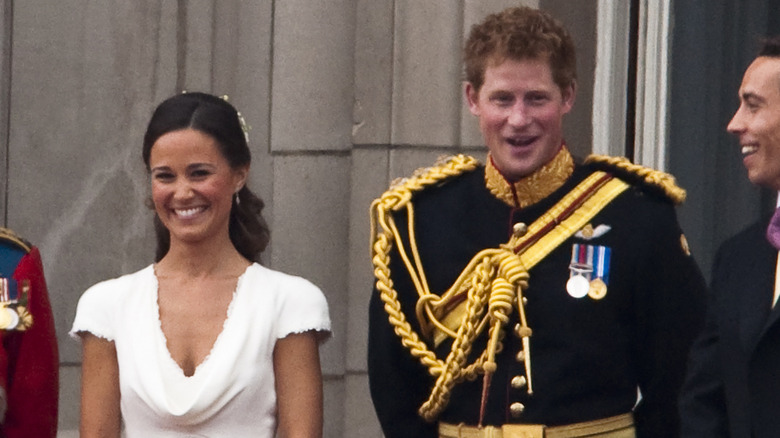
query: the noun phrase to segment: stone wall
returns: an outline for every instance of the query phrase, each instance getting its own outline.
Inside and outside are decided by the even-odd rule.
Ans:
[[[139,154],[144,127],[156,103],[182,90],[227,94],[251,125],[250,144],[254,156],[249,185],[266,200],[273,244],[262,260],[273,268],[304,276],[322,288],[329,299],[334,335],[321,349],[325,388],[325,437],[381,437],[368,394],[366,374],[366,312],[372,281],[368,242],[368,205],[395,177],[406,175],[444,154],[464,151],[484,156],[476,124],[462,102],[460,47],[468,27],[488,13],[521,3],[537,7],[538,1],[480,0],[286,0],[272,1],[100,0],[0,0],[0,211],[4,224],[40,246],[54,308],[61,356],[60,428],[62,436],[76,436],[79,411],[80,345],[67,336],[80,292],[95,282],[136,270],[152,262],[154,248],[147,176]],[[581,52],[579,102],[566,127],[576,152],[590,150],[590,100],[596,0],[578,3],[581,15],[566,9]],[[550,8],[568,8],[560,1],[550,1]]]

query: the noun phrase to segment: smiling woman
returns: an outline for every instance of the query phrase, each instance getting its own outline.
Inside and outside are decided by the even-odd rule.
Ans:
[[[165,134],[156,141],[150,155],[149,163],[152,182],[152,197],[157,216],[169,233],[175,236],[174,243],[186,242],[190,245],[202,242],[206,242],[216,234],[222,232],[227,233],[233,194],[238,193],[244,185],[249,167],[245,165],[233,169],[220,153],[215,140],[210,136],[194,129],[187,128]]]
[[[237,111],[225,101],[209,94],[189,93],[172,97],[160,104],[153,115],[144,138],[143,158],[150,176],[157,237],[156,263],[138,272],[96,284],[82,295],[71,334],[83,341],[83,357],[81,437],[119,436],[124,423],[126,437],[207,436],[211,437],[274,436],[277,426],[283,436],[321,437],[322,433],[322,388],[318,346],[331,330],[326,301],[321,291],[307,280],[271,270],[255,262],[268,242],[268,229],[261,215],[263,202],[246,187],[251,157]]]
[[[180,140],[179,147],[188,147],[180,137],[185,132],[194,132],[208,138],[202,141],[211,142],[222,159],[232,171],[247,174],[251,161],[251,157],[242,123],[237,111],[226,101],[217,97],[201,93],[186,93],[171,98],[161,103],[155,111],[144,136],[142,156],[148,171],[152,172],[152,153],[163,154],[155,146],[176,146],[168,144]],[[268,227],[261,214],[264,204],[243,182],[230,193],[235,192],[228,230],[232,244],[246,259],[253,260],[265,249],[269,239]],[[163,225],[161,216],[155,216],[155,224],[158,241],[156,260],[159,261],[168,251],[170,244],[170,231]]]

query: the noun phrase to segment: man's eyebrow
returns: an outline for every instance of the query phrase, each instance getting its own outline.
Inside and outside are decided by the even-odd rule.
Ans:
[[[747,91],[740,94],[740,98],[744,101],[748,101],[748,100],[760,102],[764,102],[765,100],[763,97],[756,93],[751,91]]]

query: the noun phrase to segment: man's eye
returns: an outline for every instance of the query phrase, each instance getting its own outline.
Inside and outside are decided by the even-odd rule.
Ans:
[[[527,99],[528,103],[534,105],[540,105],[547,102],[547,96],[543,95],[531,95],[527,97]]]
[[[490,100],[499,105],[509,105],[513,102],[512,96],[504,95],[500,95],[496,96],[493,96]]]

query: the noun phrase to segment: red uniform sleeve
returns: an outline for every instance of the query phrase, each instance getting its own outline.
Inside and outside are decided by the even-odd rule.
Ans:
[[[1,335],[3,340],[3,350],[0,354],[7,358],[7,370],[5,374],[8,408],[2,429],[6,438],[55,438],[57,431],[58,399],[59,383],[58,377],[59,365],[58,353],[53,316],[39,252],[34,246],[30,252],[21,259],[13,276],[19,283],[26,278],[30,283],[28,309],[33,319],[32,326],[26,331],[3,331]]]

